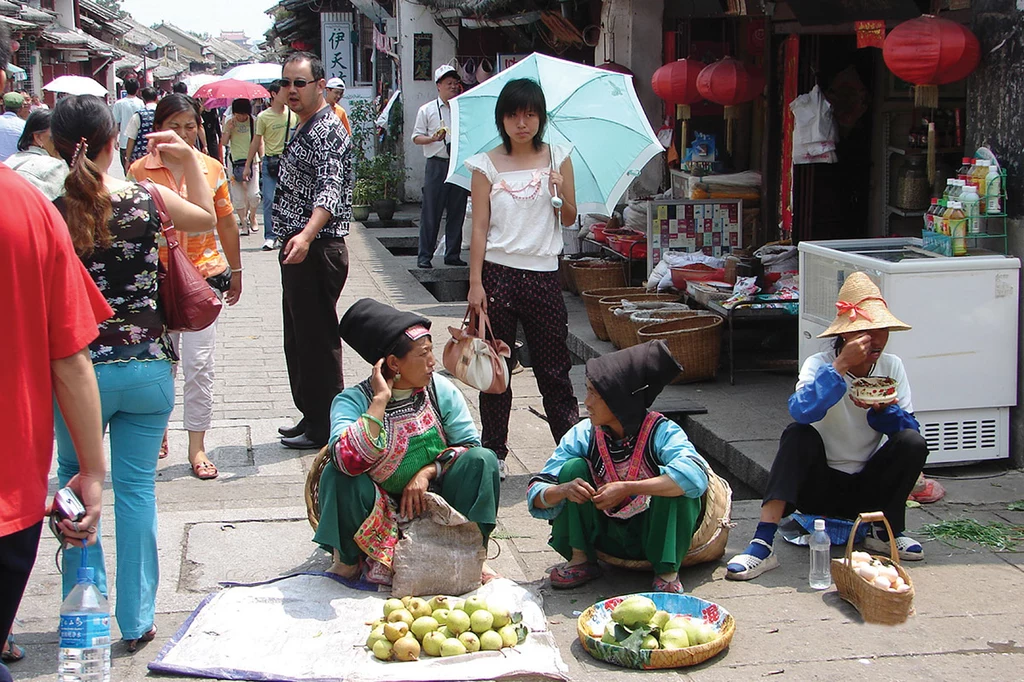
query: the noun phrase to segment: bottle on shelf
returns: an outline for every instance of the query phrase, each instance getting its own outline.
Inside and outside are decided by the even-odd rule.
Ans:
[[[962,157],[962,164],[957,173],[957,178],[970,181],[974,165],[974,159],[971,157]]]
[[[95,583],[95,569],[87,566],[87,548],[83,548],[81,565],[77,574],[77,583],[60,607],[58,682],[109,682],[111,665],[110,650],[110,615],[108,601],[98,589]]]
[[[810,556],[809,575],[809,585],[812,589],[821,590],[828,589],[832,583],[830,565],[831,556],[830,547],[830,539],[825,529],[825,520],[820,518],[814,520],[814,530],[809,539],[809,552]]]
[[[946,213],[948,209],[948,200],[943,198],[938,200],[938,207],[933,219],[933,229],[936,233],[948,235],[948,222],[946,218]]]
[[[986,212],[987,185],[986,182],[990,167],[990,161],[983,159],[977,159],[972,175],[971,181],[976,184],[978,193],[982,201],[981,208],[981,212]]]
[[[985,181],[985,214],[998,214],[1002,212],[1002,177],[997,167],[989,164],[988,171]]]
[[[980,210],[980,196],[978,195],[976,186],[972,183],[967,183],[964,190],[961,194],[960,199],[967,221],[967,234],[981,234],[983,231]]]
[[[952,252],[953,256],[963,256],[967,255],[967,224],[966,215],[959,201],[950,201],[947,216],[949,227],[949,234],[952,239]]]
[[[938,209],[938,198],[931,198],[929,207],[925,213],[924,218],[924,228],[931,231],[935,231],[934,220],[935,222],[935,215]]]
[[[947,179],[945,188],[941,196],[941,199],[949,201],[953,185],[953,179],[951,178]]]

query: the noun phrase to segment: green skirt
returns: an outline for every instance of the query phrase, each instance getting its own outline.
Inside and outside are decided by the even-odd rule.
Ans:
[[[373,509],[378,487],[366,473],[352,477],[342,473],[331,463],[324,468],[319,487],[320,518],[314,539],[325,551],[337,550],[343,563],[353,566],[363,554],[353,538]],[[432,492],[438,492],[452,507],[477,524],[482,534],[485,547],[495,526],[500,490],[499,470],[495,452],[476,446],[461,454],[451,466],[441,482],[440,491],[431,486]]]
[[[590,561],[597,561],[597,550],[618,558],[650,561],[656,574],[670,573],[678,570],[689,548],[700,517],[702,503],[701,498],[673,497],[651,497],[650,506],[646,511],[625,520],[612,518],[596,508],[592,502],[578,504],[567,501],[561,513],[551,522],[552,532],[549,545],[568,560],[572,555],[573,549],[584,551]],[[584,458],[577,458],[564,463],[557,480],[562,484],[580,477],[593,485],[589,464]]]

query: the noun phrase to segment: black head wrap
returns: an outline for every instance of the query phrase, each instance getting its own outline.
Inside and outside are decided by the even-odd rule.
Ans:
[[[586,363],[586,374],[596,390],[622,425],[626,434],[631,435],[637,432],[642,424],[648,409],[666,385],[682,372],[682,368],[670,353],[664,341],[655,340],[595,358]]]
[[[357,301],[348,309],[339,324],[339,333],[343,340],[371,365],[392,353],[401,336],[409,330],[419,327],[429,331],[431,320],[414,313],[398,310],[390,306],[368,298],[364,298]],[[422,330],[415,330],[410,337],[414,340],[425,335]]]

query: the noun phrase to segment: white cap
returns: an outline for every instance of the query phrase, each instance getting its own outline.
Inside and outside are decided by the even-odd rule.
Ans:
[[[449,64],[443,64],[437,68],[434,73],[434,77],[435,83],[439,82],[443,78],[450,73],[454,73],[456,77],[460,80],[457,70]]]
[[[333,77],[328,80],[326,84],[326,88],[331,89],[339,89],[344,90],[346,86],[343,80],[337,77]]]
[[[821,518],[814,519],[814,531],[825,531],[825,520]]]

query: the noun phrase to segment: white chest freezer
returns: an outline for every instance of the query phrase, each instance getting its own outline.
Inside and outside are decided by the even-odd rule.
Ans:
[[[877,284],[891,311],[914,329],[890,334],[886,351],[902,358],[911,385],[913,406],[930,449],[929,464],[965,462],[1009,457],[1009,410],[1016,405],[1018,368],[1017,353],[1020,260],[998,254],[946,258],[923,251],[917,237],[806,242],[799,243],[800,273],[800,361],[831,347],[831,339],[816,338],[834,319],[838,291],[849,272],[863,271]]]

